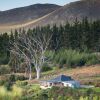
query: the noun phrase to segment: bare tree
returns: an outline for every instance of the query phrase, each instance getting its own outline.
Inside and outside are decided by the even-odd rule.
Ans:
[[[33,79],[32,78],[32,65],[33,63],[36,70],[37,76],[36,74],[38,80],[40,77],[40,75],[41,69],[43,65],[46,61],[45,53],[48,47],[52,36],[49,34],[50,35],[41,33],[39,34],[29,34],[31,35],[24,33],[19,35],[17,40],[13,43],[13,47],[11,48],[11,52],[16,53],[19,57],[23,59],[27,62],[29,69],[29,80]]]
[[[10,55],[10,59],[8,65],[10,65],[12,70],[13,70],[14,73],[17,73],[19,70],[20,60],[18,56],[18,55],[15,54],[11,52]]]

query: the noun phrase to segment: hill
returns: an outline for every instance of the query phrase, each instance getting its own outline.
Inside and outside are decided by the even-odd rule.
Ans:
[[[58,25],[60,24],[64,24],[66,22],[64,21],[69,21],[70,23],[74,22],[76,18],[80,21],[85,17],[86,17],[90,20],[96,20],[100,19],[100,1],[98,0],[83,0],[79,1],[73,2],[62,7],[52,13],[48,16],[44,18],[43,19],[38,21],[35,23],[34,22],[32,26],[31,24],[31,27],[34,26],[42,25],[51,24],[51,25],[55,23]]]
[[[59,8],[60,6],[52,4],[34,4],[36,5],[32,5],[25,7],[17,8],[5,11],[0,12],[0,25],[6,25],[19,24],[33,20],[34,20],[43,16]]]
[[[66,6],[61,7],[56,5],[48,5],[50,4],[44,5],[46,6],[40,4],[32,6],[31,6],[24,8],[18,8],[13,10],[2,12],[0,16],[3,14],[6,14],[7,17],[9,15],[9,20],[5,20],[3,19],[7,19],[3,17],[0,19],[5,21],[3,21],[0,22],[1,23],[0,30],[1,32],[6,31],[10,31],[8,30],[22,28],[24,27],[25,29],[32,28],[38,26],[44,26],[48,24],[52,25],[53,24],[58,24],[56,25],[63,24],[67,21],[70,21],[68,22],[73,23],[76,18],[80,21],[85,17],[88,17],[89,20],[96,20],[100,19],[100,1],[98,0],[81,0],[79,1],[74,2],[64,5]],[[22,13],[23,9],[28,9],[33,7],[34,8],[35,6],[35,11],[37,12],[33,12],[36,14],[31,15],[32,13],[30,15],[30,10],[25,10],[25,14]],[[14,13],[12,15],[11,12],[15,12],[13,11],[17,12],[18,11],[20,12],[18,16],[15,16]],[[44,9],[41,10],[41,8],[43,8],[44,6]],[[13,19],[13,20],[10,21],[10,19]],[[11,13],[9,14],[8,12],[9,12]],[[38,8],[39,10],[36,9]],[[25,15],[24,17],[22,16]],[[48,11],[47,9],[48,7]],[[26,16],[28,17],[25,17]],[[14,16],[14,19],[13,18]],[[5,23],[7,24],[4,24]]]

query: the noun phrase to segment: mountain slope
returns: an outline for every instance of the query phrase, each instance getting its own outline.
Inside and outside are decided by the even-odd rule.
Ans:
[[[58,7],[58,5],[55,10],[52,11],[47,14],[44,14],[46,15],[40,17],[32,18],[32,20],[27,20],[27,22],[22,22],[22,20],[19,22],[22,24],[19,24],[11,25],[11,22],[10,25],[8,25],[7,24],[3,26],[4,25],[0,26],[0,31],[7,31],[13,29],[20,28],[24,27],[25,29],[32,28],[38,26],[44,26],[48,24],[50,24],[51,25],[56,23],[57,25],[62,24],[63,24],[67,21],[69,21],[71,24],[76,18],[81,21],[84,17],[88,17],[89,20],[95,20],[100,19],[100,1],[98,0],[80,0],[82,1],[78,1],[70,3],[62,7]],[[25,14],[28,15],[28,13]]]
[[[17,24],[24,23],[29,21],[34,20],[43,16],[59,8],[60,6],[52,4],[37,4],[33,5],[25,7],[17,8],[5,11],[0,12],[0,25],[8,25]]]
[[[80,0],[82,1],[73,2],[62,7],[55,11],[45,18],[44,18],[41,20],[35,23],[32,23],[34,24],[29,26],[31,27],[39,25],[54,24],[55,22],[58,26],[60,23],[64,24],[66,20],[67,21],[68,20],[69,22],[73,22],[76,18],[81,21],[84,17],[88,17],[88,19],[93,20],[95,20],[100,19],[100,1],[98,0]]]

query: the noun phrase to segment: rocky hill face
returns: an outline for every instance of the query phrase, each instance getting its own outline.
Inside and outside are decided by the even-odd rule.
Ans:
[[[58,24],[56,25],[63,24],[67,21],[70,21],[68,22],[73,23],[73,20],[74,22],[76,18],[81,21],[84,17],[88,17],[89,20],[95,20],[100,19],[100,0],[81,0],[79,1],[73,2],[66,5],[62,7],[60,6],[48,4],[42,5],[40,4],[32,6],[21,8],[14,9],[9,11],[5,11],[0,13],[0,31],[7,31],[12,29],[16,29],[24,27],[25,29],[32,28],[38,26],[44,26],[48,24],[52,25],[53,24]]]
[[[49,13],[50,13],[55,10],[59,8],[60,8],[60,6],[52,4],[37,4],[33,5],[25,7],[17,8],[5,11],[0,12],[0,25],[6,25],[19,24],[24,23],[29,21],[34,20],[43,16]]]

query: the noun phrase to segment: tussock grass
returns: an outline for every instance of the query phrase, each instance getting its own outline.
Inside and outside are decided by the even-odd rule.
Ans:
[[[21,88],[17,87],[15,85],[12,87],[12,91],[8,91],[5,87],[1,86],[3,87],[0,87],[0,100],[15,100],[13,99],[17,100],[21,100],[20,99],[22,95],[22,91],[23,91]]]

